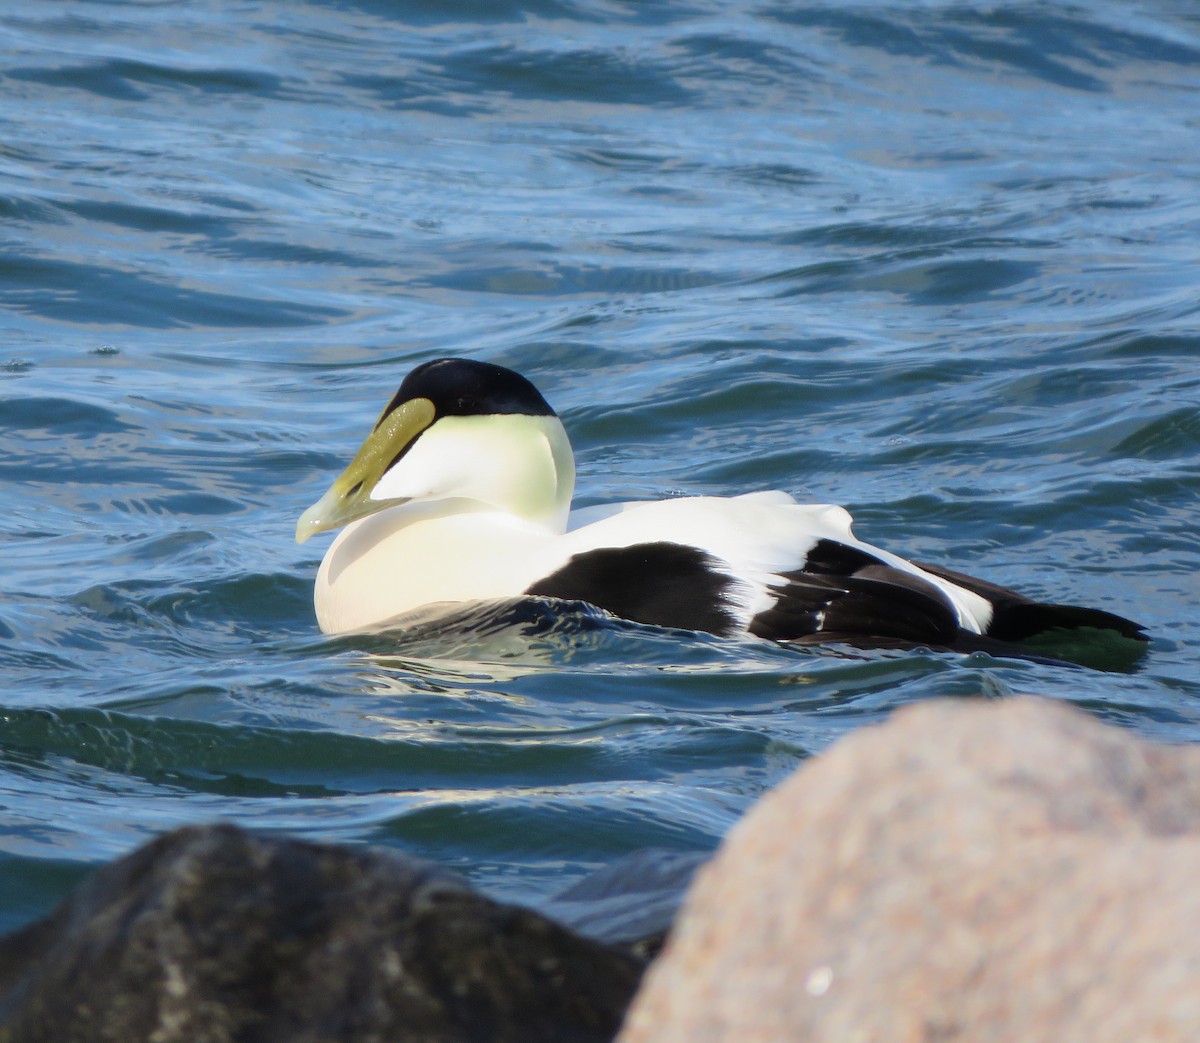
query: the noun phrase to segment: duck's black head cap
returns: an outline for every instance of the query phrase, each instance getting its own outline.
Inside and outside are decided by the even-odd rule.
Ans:
[[[556,414],[533,384],[515,371],[486,362],[456,358],[442,358],[423,363],[409,373],[381,416],[380,422],[402,403],[414,398],[426,398],[435,406],[435,417],[507,414],[538,416],[552,416]]]

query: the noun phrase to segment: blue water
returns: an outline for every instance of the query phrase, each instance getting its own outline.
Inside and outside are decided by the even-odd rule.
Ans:
[[[40,915],[96,865],[173,826],[219,818],[319,839],[390,845],[454,866],[496,896],[535,904],[630,851],[708,851],[757,795],[840,736],[915,700],[1041,692],[1166,742],[1200,740],[1198,587],[1200,480],[1200,18],[1193,3],[837,4],[548,0],[522,5],[248,0],[235,5],[44,1],[0,4],[0,470],[5,508],[0,518],[0,929]],[[328,536],[295,546],[294,520],[342,467],[404,375],[419,360],[461,353],[516,367],[536,381],[564,418],[579,454],[579,502],[783,488],[806,500],[846,504],[862,538],[1044,597],[1116,610],[1148,625],[1155,641],[1133,672],[1105,672],[971,656],[786,648],[556,617],[471,617],[458,626],[384,639],[324,639],[314,627],[310,587]]]

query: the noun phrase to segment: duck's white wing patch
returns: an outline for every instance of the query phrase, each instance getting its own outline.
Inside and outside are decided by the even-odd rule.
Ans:
[[[573,509],[570,513],[567,527],[568,531],[580,529],[611,517],[631,511],[657,507],[667,503],[681,502],[710,505],[702,509],[711,509],[711,505],[729,503],[750,504],[761,506],[797,506],[793,497],[788,493],[778,490],[767,490],[747,493],[728,498],[710,497],[682,497],[675,500],[655,500],[629,501],[596,505]],[[648,515],[641,515],[644,524],[649,524]]]

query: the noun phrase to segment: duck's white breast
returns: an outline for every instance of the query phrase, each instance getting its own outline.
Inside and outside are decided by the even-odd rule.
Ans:
[[[553,549],[554,534],[506,513],[463,501],[456,512],[452,503],[444,500],[436,504],[416,504],[393,508],[351,524],[340,533],[321,562],[313,597],[321,630],[334,633],[368,629],[422,605],[503,597],[519,593],[555,565],[546,563]]]

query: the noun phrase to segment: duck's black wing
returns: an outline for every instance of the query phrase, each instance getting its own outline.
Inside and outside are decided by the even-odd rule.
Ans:
[[[787,642],[842,641],[860,645],[884,647],[908,647],[926,645],[937,648],[952,648],[960,633],[955,608],[944,592],[929,580],[886,564],[864,550],[824,538],[810,550],[802,568],[779,574],[780,582],[768,588],[776,600],[773,606],[751,618],[748,632],[767,639]]]
[[[1076,606],[1039,602],[1011,590],[950,569],[923,563],[915,563],[923,570],[973,592],[989,601],[993,607],[993,615],[985,634],[999,641],[1018,642],[1055,630],[1072,630],[1086,628],[1114,631],[1124,637],[1141,641],[1148,641],[1144,626],[1108,611]]]
[[[992,607],[992,617],[983,635],[960,629],[956,608],[945,592],[931,580],[888,564],[863,549],[831,539],[821,539],[809,550],[800,568],[776,574],[778,581],[766,587],[773,603],[747,621],[736,609],[733,591],[738,582],[717,559],[697,548],[664,541],[592,550],[575,555],[557,571],[525,589],[528,595],[587,602],[626,620],[728,636],[746,631],[761,638],[788,643],[843,643],[865,648],[928,648],[939,650],[1033,657],[1019,643],[1046,633],[1085,628],[1114,631],[1123,637],[1146,641],[1143,626],[1103,610],[1037,602],[1014,591],[949,569],[918,563],[920,569],[984,598]]]
[[[801,568],[777,574],[778,582],[766,588],[775,603],[749,620],[735,608],[733,590],[739,582],[719,560],[697,548],[664,541],[593,550],[575,555],[557,571],[525,589],[528,595],[588,602],[626,620],[731,636],[746,630],[757,636],[781,642],[839,640],[863,645],[952,648],[958,631],[955,607],[935,583],[892,567],[865,552],[834,540],[822,539],[809,551]]]
[[[992,607],[992,616],[982,635],[959,628],[955,607],[942,589],[926,579],[880,561],[866,551],[831,540],[822,540],[810,551],[802,569],[780,575],[782,583],[771,588],[776,603],[750,620],[749,632],[768,639],[796,643],[844,643],[862,647],[897,648],[923,647],[960,652],[982,651],[997,655],[1043,658],[1040,651],[1021,647],[1023,642],[1073,631],[1107,631],[1143,644],[1148,640],[1142,625],[1104,610],[1040,602],[1001,586],[949,569],[916,562],[918,568],[984,598]],[[1051,655],[1082,661],[1100,660],[1089,651],[1074,652],[1065,648],[1047,648]],[[1136,659],[1142,652],[1131,652],[1122,658]]]

